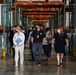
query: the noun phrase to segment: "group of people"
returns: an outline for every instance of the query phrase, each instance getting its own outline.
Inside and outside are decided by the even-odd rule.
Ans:
[[[44,53],[47,57],[47,59],[50,63],[51,57],[51,49],[54,48],[57,55],[57,65],[60,66],[58,65],[62,64],[63,57],[65,52],[65,46],[69,47],[68,46],[68,40],[67,35],[64,31],[62,26],[60,26],[58,27],[56,32],[54,34],[49,27],[45,29],[40,26],[41,25],[37,25],[33,27],[32,28],[29,32],[28,37],[28,43],[30,47],[32,60],[35,62],[33,63],[37,63],[38,60],[38,65],[41,66],[42,52],[42,48],[44,51]],[[12,56],[15,58],[15,66],[18,66],[19,56],[20,58],[20,64],[22,65],[24,61],[24,48],[26,35],[23,33],[25,33],[21,27],[19,26],[14,27],[13,25],[13,35],[11,36],[11,32],[10,35],[11,37],[10,38],[12,39],[12,44],[11,44],[12,46],[13,54],[16,54]],[[38,57],[37,59],[37,54],[36,54],[38,51]]]

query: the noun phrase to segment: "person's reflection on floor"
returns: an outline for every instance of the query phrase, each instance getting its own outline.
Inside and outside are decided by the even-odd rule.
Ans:
[[[24,66],[22,65],[20,66],[19,75],[24,75]]]
[[[61,65],[57,67],[57,74],[55,75],[63,75],[62,69],[62,65]]]
[[[6,67],[6,60],[4,60],[3,59],[2,64],[3,69],[6,69],[7,65]]]
[[[15,69],[15,74],[13,75],[19,75],[19,71],[17,66]]]
[[[24,65],[20,65],[20,67],[15,67],[15,74],[13,75],[24,75]]]

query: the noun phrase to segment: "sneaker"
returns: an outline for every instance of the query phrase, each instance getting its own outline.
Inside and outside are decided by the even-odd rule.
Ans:
[[[38,64],[38,66],[41,66],[41,64]]]
[[[17,64],[14,66],[17,67],[19,65]]]
[[[41,66],[41,63],[38,63],[38,66]]]
[[[23,62],[20,62],[20,65],[23,65]]]

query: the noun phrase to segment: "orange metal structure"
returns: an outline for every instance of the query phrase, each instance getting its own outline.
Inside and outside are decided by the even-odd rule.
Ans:
[[[3,2],[3,0],[0,0],[0,4],[4,3]]]
[[[64,3],[62,2],[58,2],[54,1],[50,2],[34,2],[36,1],[32,2],[20,1],[18,1],[17,0],[16,5],[17,6],[20,8],[21,8],[22,12],[26,13],[24,14],[29,16],[27,17],[32,20],[33,20],[34,24],[35,22],[39,23],[38,22],[40,23],[43,23],[48,21],[50,19],[57,13],[61,13],[62,12],[58,9],[64,6]],[[14,10],[16,7],[14,6],[12,6],[12,10]],[[39,21],[37,21],[37,20],[38,20]],[[46,20],[46,21],[45,22],[45,20]]]

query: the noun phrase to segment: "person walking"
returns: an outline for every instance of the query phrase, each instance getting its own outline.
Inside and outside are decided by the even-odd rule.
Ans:
[[[44,52],[47,57],[48,62],[50,62],[51,54],[51,43],[53,36],[52,32],[50,28],[46,28],[46,32],[45,33],[46,37],[45,37],[43,46]]]
[[[35,63],[36,61],[36,50],[38,50],[38,66],[42,65],[41,64],[42,52],[42,48],[44,37],[44,32],[41,30],[39,25],[36,25],[37,29],[38,30],[33,31],[32,36],[31,34],[32,38],[31,41],[32,39],[32,49],[34,60]]]
[[[52,47],[55,47],[55,51],[57,54],[57,64],[58,66],[63,63],[62,62],[64,56],[65,50],[65,46],[68,46],[68,41],[67,34],[63,31],[63,27],[61,26],[59,26],[56,33],[54,35],[52,42]]]
[[[20,63],[22,66],[24,59],[24,46],[25,36],[20,27],[21,26],[17,26],[16,29],[17,32],[14,34],[13,40],[15,51],[15,66],[18,66],[19,56],[20,54]]]
[[[32,29],[29,33],[28,42],[31,52],[32,61],[34,61],[34,59],[32,49],[32,41],[31,43],[32,36],[31,36],[34,30],[35,32],[36,28],[37,27],[32,27]]]

